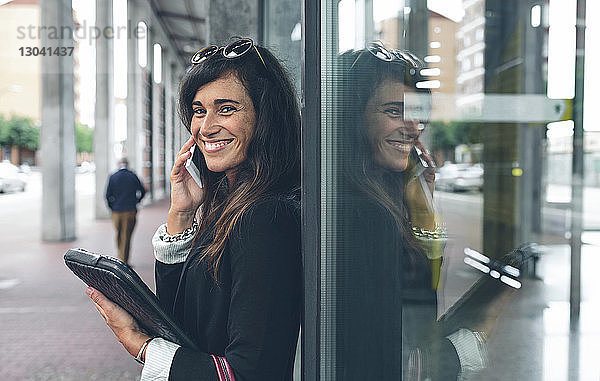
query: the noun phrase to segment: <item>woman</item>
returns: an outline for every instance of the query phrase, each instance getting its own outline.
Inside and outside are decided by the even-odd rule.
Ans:
[[[130,316],[95,290],[87,290],[98,309],[127,351],[145,362],[141,379],[180,380],[291,380],[301,310],[301,281],[300,232],[298,212],[299,160],[299,115],[293,88],[281,65],[267,49],[254,45],[250,39],[240,39],[225,47],[212,46],[199,51],[192,59],[193,65],[182,81],[179,93],[180,116],[191,135],[178,154],[171,173],[171,203],[166,225],[161,226],[153,238],[157,292],[161,304],[174,315],[196,342],[200,351],[184,348],[160,338],[150,338],[143,334]],[[194,145],[201,151],[199,166],[203,188],[199,187],[185,167]]]
[[[343,257],[339,258],[337,272],[340,287],[337,310],[340,323],[336,336],[342,348],[337,359],[338,375],[345,380],[376,379],[449,380],[467,376],[468,372],[481,368],[485,361],[483,342],[476,332],[461,330],[447,336],[437,324],[437,303],[435,290],[438,284],[441,254],[447,236],[436,220],[432,200],[435,165],[419,139],[428,119],[430,107],[430,92],[416,85],[424,80],[419,73],[423,66],[415,56],[406,51],[389,51],[380,44],[370,44],[366,50],[346,52],[339,57],[339,85],[337,89],[340,133],[342,144],[341,170],[343,174],[343,190],[339,202],[343,214],[339,221],[340,238],[338,242]]]

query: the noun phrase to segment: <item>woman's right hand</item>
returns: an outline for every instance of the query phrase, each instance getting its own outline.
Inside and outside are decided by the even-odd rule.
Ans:
[[[171,204],[167,221],[167,233],[171,235],[180,233],[191,226],[197,210],[204,201],[205,193],[204,189],[199,187],[185,167],[185,163],[191,156],[190,150],[195,144],[194,138],[190,137],[182,147],[177,156],[170,175],[171,187]]]

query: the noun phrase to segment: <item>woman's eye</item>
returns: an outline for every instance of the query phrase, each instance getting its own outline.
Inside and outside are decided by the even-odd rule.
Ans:
[[[384,108],[384,113],[390,116],[395,117],[401,117],[402,115],[402,110],[401,110],[398,108],[386,108],[385,110]]]
[[[193,113],[198,116],[202,116],[206,114],[206,110],[202,108],[195,108],[194,110],[193,108]]]
[[[219,108],[221,109],[219,110],[221,114],[231,114],[238,110],[234,107],[229,105]]]

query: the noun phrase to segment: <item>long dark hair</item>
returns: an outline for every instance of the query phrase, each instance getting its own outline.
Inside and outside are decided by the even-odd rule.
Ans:
[[[387,81],[399,81],[415,92],[430,95],[430,90],[418,88],[416,84],[425,80],[420,73],[425,65],[418,58],[408,51],[394,51],[394,59],[390,61],[380,60],[366,49],[356,51],[350,50],[338,56],[338,84],[336,88],[338,124],[342,130],[341,136],[343,147],[340,165],[346,184],[357,192],[366,196],[384,208],[393,218],[398,230],[403,238],[412,263],[416,260],[415,255],[424,255],[423,250],[412,233],[409,212],[404,196],[404,190],[406,179],[405,173],[392,172],[380,167],[374,162],[365,115],[366,105],[378,87]]]
[[[193,115],[192,102],[198,89],[203,85],[230,74],[234,74],[241,82],[252,100],[256,117],[256,124],[252,139],[248,147],[247,157],[236,173],[235,184],[228,184],[224,173],[209,172],[203,157],[201,157],[201,171],[204,175],[203,183],[205,187],[206,196],[200,212],[201,216],[200,227],[196,239],[214,223],[212,233],[214,237],[204,248],[200,261],[205,261],[216,282],[220,260],[228,239],[237,224],[252,204],[259,200],[272,196],[291,193],[300,186],[300,117],[294,89],[285,70],[271,52],[260,46],[255,46],[260,55],[253,49],[241,57],[233,59],[227,59],[219,52],[200,63],[192,66],[181,82],[179,92],[179,113],[182,122],[189,132]]]

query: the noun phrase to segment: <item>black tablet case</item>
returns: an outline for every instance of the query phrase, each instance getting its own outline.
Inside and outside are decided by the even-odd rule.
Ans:
[[[438,320],[444,332],[449,333],[454,331],[459,328],[467,328],[478,323],[485,314],[488,306],[503,292],[515,292],[517,289],[510,287],[498,279],[494,278],[487,274],[483,274]],[[492,270],[495,270],[504,275],[502,269],[505,264],[521,270],[525,262],[530,260],[537,252],[534,244],[524,244],[501,257],[499,260],[491,260],[491,263],[487,264]],[[521,277],[510,276],[519,280]]]
[[[88,285],[102,292],[105,296],[125,309],[135,318],[142,329],[151,337],[160,337],[188,348],[197,349],[193,341],[176,323],[172,317],[162,309],[157,298],[133,269],[125,263],[116,258],[97,254],[79,248],[77,249],[69,249],[64,256],[65,263],[71,271]]]

